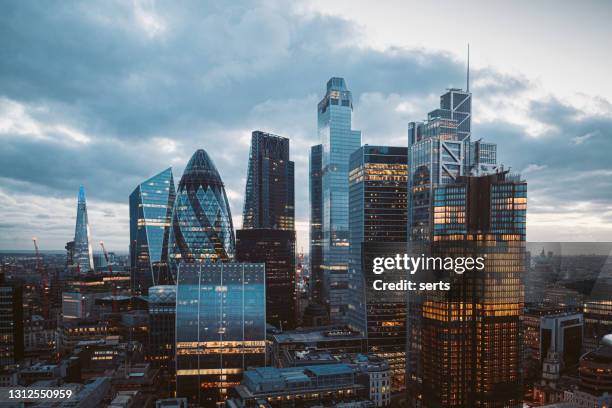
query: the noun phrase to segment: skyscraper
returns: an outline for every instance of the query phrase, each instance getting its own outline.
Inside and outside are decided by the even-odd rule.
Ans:
[[[200,149],[195,152],[188,163],[179,184],[173,209],[168,251],[170,263],[174,264],[181,262],[192,263],[198,261],[226,261],[234,259],[235,242],[232,218],[223,183],[216,168],[207,153]]]
[[[324,298],[328,306],[331,322],[336,323],[345,323],[349,299],[348,286],[348,265],[349,243],[348,208],[348,165],[350,154],[361,146],[361,131],[352,130],[352,114],[353,108],[352,95],[343,78],[333,77],[327,83],[326,93],[318,105],[318,132],[322,146],[322,184],[323,220],[322,224],[323,238],[323,259],[322,266],[324,274]]]
[[[524,290],[523,286],[526,209],[526,183],[516,176],[501,172],[495,174],[476,177],[459,176],[454,182],[434,188],[432,204],[433,224],[429,241],[432,256],[453,259],[483,258],[484,269],[467,271],[462,275],[450,274],[451,289],[447,291],[425,291],[420,294],[411,294],[408,312],[408,354],[407,375],[413,406],[424,407],[522,407],[520,321],[524,303]],[[445,276],[443,271],[434,271],[436,277]]]
[[[94,270],[93,255],[89,225],[88,220],[86,199],[84,186],[80,186],[78,195],[77,214],[75,232],[73,254],[73,261],[77,266],[80,273],[86,273]]]
[[[170,236],[169,253],[172,269],[176,274],[177,289],[176,306],[176,355],[177,397],[187,397],[198,405],[212,406],[223,401],[229,387],[238,383],[246,365],[265,365],[265,265],[234,263],[235,242],[230,209],[221,177],[205,150],[197,150],[186,167],[178,188],[173,212]]]
[[[295,240],[296,242],[294,215],[294,164],[290,159],[290,148],[289,139],[260,131],[253,131],[252,137],[248,169],[243,217],[243,229],[237,231],[236,259],[242,262],[265,263],[266,283],[266,303],[268,323],[280,328],[287,329],[293,328],[296,322],[296,287]]]
[[[178,269],[176,319],[176,353],[177,397],[187,397],[195,404],[208,407],[224,401],[231,387],[239,384],[244,370],[250,366],[265,366],[266,318],[265,293],[265,268],[263,264],[251,264],[228,262],[199,262],[197,263],[180,263]]]
[[[252,134],[243,215],[243,229],[268,229],[295,230],[294,187],[294,163],[289,160],[289,139],[287,138],[255,130]]]
[[[138,185],[129,197],[130,219],[130,254],[132,286],[133,290],[136,294],[145,294],[149,287],[173,283],[168,266],[168,245],[172,211],[175,198],[175,188],[171,167]]]
[[[497,171],[496,156],[496,145],[479,141],[471,142],[471,92],[452,88],[440,97],[440,107],[428,113],[427,122],[409,122],[408,128],[409,164],[409,183],[410,199],[408,220],[409,238],[414,241],[423,242],[430,239],[432,190],[437,186],[452,183],[460,176],[489,174]]]
[[[407,180],[408,172],[407,159],[408,151],[406,147],[373,146],[365,145],[351,154],[349,166],[349,204],[350,250],[349,269],[351,294],[347,317],[348,323],[351,328],[364,334],[367,338],[368,350],[388,360],[392,374],[392,389],[397,391],[405,388],[406,300],[404,293],[391,291],[383,293],[372,290],[372,282],[381,277],[372,273],[372,259],[376,257],[386,257],[405,252],[407,237],[406,223],[407,219]],[[391,276],[386,276],[386,281],[396,281]],[[397,280],[403,279],[399,275]]]
[[[4,273],[0,272],[0,369],[4,369],[7,366],[12,366],[24,358],[24,325],[23,302],[23,288],[18,284],[5,281]]]
[[[311,302],[321,305],[325,303],[322,296],[324,291],[323,285],[324,281],[322,266],[322,251],[323,247],[322,220],[323,212],[322,189],[322,154],[323,146],[320,144],[311,147],[310,156],[309,188],[310,206],[310,251],[309,255],[310,261],[310,296]]]
[[[237,230],[236,241],[236,260],[240,262],[265,263],[266,285],[266,315],[268,323],[282,330],[294,329],[297,321],[296,310],[296,297],[295,232],[288,230],[262,229],[244,229]]]

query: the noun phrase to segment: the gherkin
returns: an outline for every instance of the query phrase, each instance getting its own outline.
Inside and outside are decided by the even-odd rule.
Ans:
[[[215,262],[233,260],[235,251],[235,240],[231,214],[223,183],[214,164],[206,152],[201,149],[195,152],[188,163],[178,186],[172,217],[169,245],[169,257],[171,263],[185,262],[192,263],[203,261]]]

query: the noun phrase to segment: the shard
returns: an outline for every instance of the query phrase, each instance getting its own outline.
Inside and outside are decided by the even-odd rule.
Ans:
[[[80,186],[78,195],[77,214],[74,241],[74,245],[73,260],[77,267],[80,273],[86,273],[94,270],[93,255],[90,231],[88,220],[86,198],[84,186]]]

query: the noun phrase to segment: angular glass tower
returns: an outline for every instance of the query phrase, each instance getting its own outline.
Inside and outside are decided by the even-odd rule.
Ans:
[[[294,212],[294,162],[289,160],[289,139],[279,136],[259,131],[253,131],[252,137],[245,194],[245,201],[243,213],[243,229],[260,229],[264,228],[286,230],[294,230]]]
[[[77,214],[75,231],[73,257],[73,261],[77,266],[80,273],[86,273],[94,270],[93,254],[91,242],[90,230],[88,220],[86,200],[85,190],[83,186],[80,186],[78,195]]]
[[[234,259],[235,247],[235,240],[231,214],[223,183],[214,164],[206,152],[201,149],[195,152],[188,163],[179,184],[174,205],[169,241],[169,261],[173,264],[180,262],[193,263],[197,261],[228,261]]]
[[[174,283],[169,273],[168,264],[168,245],[172,211],[176,194],[173,177],[172,170],[168,168],[138,185],[129,197],[130,219],[130,254],[132,285],[133,290],[138,294],[146,294],[149,287]]]
[[[322,154],[322,180],[323,214],[322,230],[323,234],[323,257],[322,266],[324,274],[324,298],[328,307],[332,323],[344,324],[348,305],[348,265],[349,243],[348,208],[348,167],[350,154],[361,146],[361,131],[352,130],[352,95],[343,78],[332,77],[327,83],[326,94],[318,105],[318,133],[323,147]]]
[[[266,326],[265,264],[250,264],[230,262],[202,263],[180,263],[178,270],[176,308],[176,364],[177,396],[187,398],[198,406],[211,407],[225,400],[231,387],[239,384],[244,370],[251,366],[265,366]]]

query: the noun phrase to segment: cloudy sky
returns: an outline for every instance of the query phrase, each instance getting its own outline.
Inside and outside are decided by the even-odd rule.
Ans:
[[[307,186],[308,147],[316,143],[316,106],[329,76],[344,76],[355,98],[354,128],[363,130],[363,143],[405,145],[407,121],[423,119],[438,103],[438,96],[448,87],[465,86],[465,47],[470,42],[474,107],[473,137],[498,143],[499,158],[506,166],[523,173],[529,183],[528,240],[612,241],[612,64],[610,49],[612,4],[608,2],[425,2],[367,2],[318,0],[313,2],[250,1],[168,2],[139,1],[75,2],[2,1],[0,7],[0,249],[31,249],[31,236],[38,236],[42,249],[60,249],[73,237],[78,185],[86,185],[93,242],[104,240],[111,250],[128,251],[128,196],[137,183],[172,165],[177,183],[190,156],[198,147],[206,149],[217,165],[227,189],[235,224],[239,227],[251,130],[259,129],[289,137],[296,168],[296,196],[300,248],[307,250],[308,195]]]

